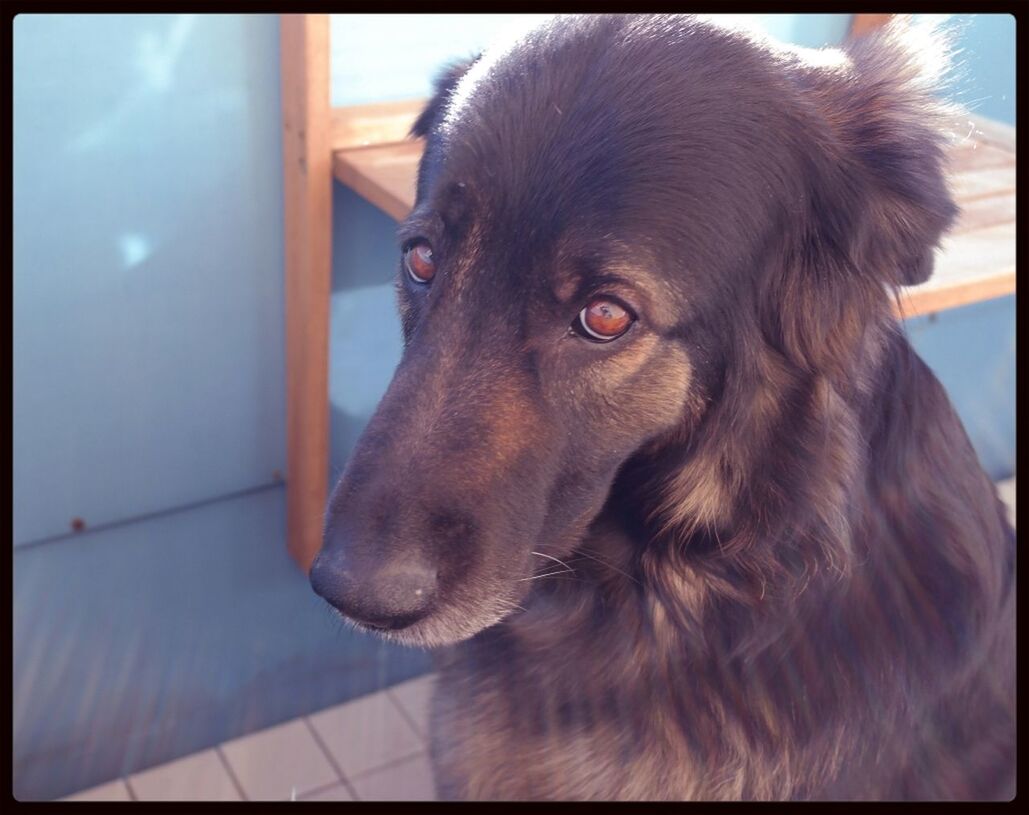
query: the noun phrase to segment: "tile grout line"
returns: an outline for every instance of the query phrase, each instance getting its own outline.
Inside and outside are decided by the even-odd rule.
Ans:
[[[310,732],[321,750],[338,776],[340,781],[355,801],[361,801],[355,790],[329,750],[308,717],[306,715],[301,717]]]
[[[424,753],[428,754],[427,738],[417,726],[413,717],[390,691],[396,685],[366,694],[348,701],[360,701],[381,694],[387,697],[395,709],[399,711],[404,720],[413,731],[423,745],[419,751],[393,758],[385,763],[358,773],[354,777],[362,777],[381,770],[388,769]],[[305,795],[312,794],[329,788],[341,782],[357,801],[356,792],[351,786],[348,778],[342,771],[306,715],[291,720],[303,719],[319,747],[326,756],[340,780],[308,790]],[[220,744],[213,748],[229,775],[230,779],[245,802],[249,800],[226,757],[223,753]],[[131,801],[140,801],[127,775],[112,780],[121,780],[127,787]],[[202,749],[178,758],[186,758],[202,753]],[[161,764],[140,769],[142,771],[162,766]]]
[[[429,759],[428,750],[423,748],[415,752],[406,754],[399,757],[395,757],[384,764],[364,770],[354,775],[354,779],[360,779],[377,773],[386,770],[395,768],[401,764],[408,762],[419,757],[424,756]]]
[[[402,704],[391,692],[388,687],[384,692],[394,706],[399,712],[418,737],[420,741],[428,747],[428,743],[427,736],[423,735],[421,728],[417,726],[413,716],[407,712]]]
[[[340,781],[336,781],[312,788],[296,798],[296,802],[308,800],[312,796],[323,792],[338,786],[343,785],[349,792],[349,787],[348,787]]]
[[[227,758],[223,753],[221,747],[221,743],[214,748],[216,753],[237,791],[240,794],[242,801],[246,802],[250,800],[246,794],[241,783],[238,779]]]

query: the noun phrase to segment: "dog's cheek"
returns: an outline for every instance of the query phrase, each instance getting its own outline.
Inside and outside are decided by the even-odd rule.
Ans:
[[[404,293],[400,293],[397,298],[397,308],[400,319],[403,338],[406,345],[412,335],[417,319],[417,315],[416,310]]]
[[[647,334],[620,352],[590,365],[583,380],[585,424],[603,440],[605,448],[619,455],[627,455],[647,439],[678,425],[684,417],[695,413],[699,410],[698,399],[692,388],[693,378],[691,361],[686,350],[682,345],[666,341],[653,334]]]
[[[571,455],[566,457],[567,468],[552,489],[544,528],[553,533],[549,550],[559,557],[570,551],[556,542],[577,540],[601,510],[620,466],[649,440],[696,420],[702,410],[702,399],[694,392],[691,362],[685,347],[650,336],[632,348],[590,365],[585,376],[568,389],[576,397],[575,409],[566,420]]]
[[[560,473],[550,486],[545,528],[554,532],[554,537],[572,538],[583,531],[601,509],[620,466],[648,440],[681,425],[686,418],[698,413],[698,399],[692,391],[691,361],[684,346],[651,335],[638,338],[634,344],[593,362],[570,375],[562,392],[561,423],[567,446]]]
[[[696,415],[700,409],[700,399],[694,388],[693,366],[685,349],[681,346],[659,343],[650,356],[644,369],[628,390],[626,396],[633,403],[631,409],[637,420],[639,429],[650,436],[676,426],[686,417]]]

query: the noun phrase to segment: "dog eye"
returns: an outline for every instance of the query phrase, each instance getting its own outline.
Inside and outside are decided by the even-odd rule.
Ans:
[[[579,314],[573,327],[577,328],[581,334],[594,341],[607,342],[616,339],[627,331],[635,318],[624,306],[613,300],[598,298],[589,303]]]
[[[431,246],[425,242],[418,242],[408,247],[404,254],[404,267],[411,278],[417,283],[424,284],[430,282],[435,274],[435,264]]]

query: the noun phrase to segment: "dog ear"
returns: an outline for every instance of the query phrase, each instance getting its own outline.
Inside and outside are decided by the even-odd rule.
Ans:
[[[460,80],[480,57],[481,53],[470,58],[449,63],[438,74],[434,82],[434,94],[411,128],[409,135],[416,137],[425,137],[439,122],[444,114],[452,93]]]
[[[878,271],[893,285],[914,285],[927,281],[933,270],[933,251],[956,217],[957,209],[948,190],[944,173],[947,117],[955,111],[936,96],[949,65],[948,55],[950,46],[948,35],[933,22],[914,24],[902,15],[877,32],[852,41],[845,49],[851,65],[841,75],[831,74],[819,101],[830,126],[843,148],[845,168],[862,182],[853,186],[865,194],[862,214],[865,228],[855,235],[860,241],[851,248],[855,262]]]
[[[789,215],[784,257],[778,257],[763,296],[768,330],[783,352],[811,371],[831,367],[844,371],[874,315],[887,307],[889,289],[925,282],[932,273],[934,250],[958,213],[944,178],[947,106],[934,96],[948,43],[938,32],[910,27],[901,21],[847,45],[841,63],[831,68],[819,65],[802,65],[795,76],[801,95],[808,148],[801,151],[802,204]]]

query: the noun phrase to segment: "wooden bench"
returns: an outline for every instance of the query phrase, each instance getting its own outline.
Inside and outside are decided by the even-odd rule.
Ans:
[[[281,29],[283,128],[286,216],[287,445],[287,522],[289,550],[306,571],[320,546],[322,518],[327,495],[328,463],[328,348],[331,275],[331,185],[334,178],[395,219],[403,219],[414,205],[416,169],[423,147],[421,141],[408,139],[406,134],[425,101],[420,99],[330,108],[329,27],[328,15],[283,15]],[[899,316],[913,317],[1015,293],[1015,128],[969,115],[968,131],[951,146],[951,188],[962,210],[960,220],[939,251],[933,276],[927,283],[902,291]],[[881,24],[890,15],[855,15],[852,34]]]

